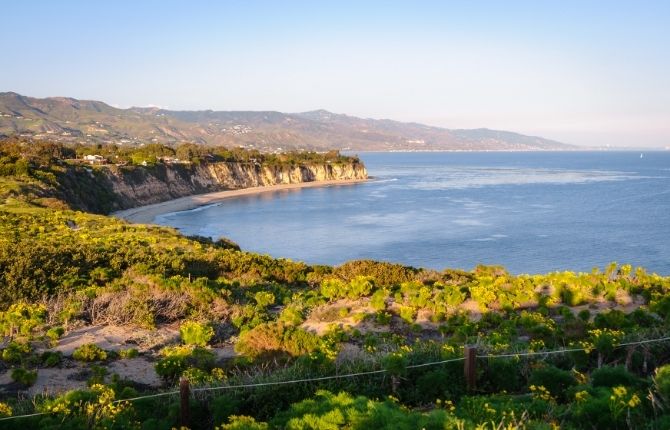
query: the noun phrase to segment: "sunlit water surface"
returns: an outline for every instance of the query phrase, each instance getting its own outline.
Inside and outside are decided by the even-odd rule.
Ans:
[[[533,273],[560,270],[587,270],[614,261],[639,265],[662,274],[670,274],[670,151],[641,153],[626,152],[522,153],[368,153],[360,154],[374,180],[360,185],[289,190],[242,197],[189,211],[161,215],[155,222],[176,227],[186,234],[231,238],[246,250],[320,264],[338,264],[353,259],[375,259],[437,269],[448,267],[469,269],[480,263],[501,264],[516,273]]]

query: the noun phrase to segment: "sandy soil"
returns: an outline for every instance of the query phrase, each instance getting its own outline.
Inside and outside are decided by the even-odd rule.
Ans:
[[[166,326],[153,330],[146,330],[133,327],[123,327],[108,325],[110,326],[87,326],[70,332],[58,341],[58,345],[53,350],[62,352],[66,356],[70,356],[75,349],[87,343],[92,343],[106,350],[112,350],[117,351],[123,349],[136,348],[141,352],[160,347],[170,343],[178,342],[179,336],[178,330]]]
[[[113,213],[113,216],[135,223],[151,223],[157,216],[162,214],[193,209],[197,207],[218,202],[227,199],[242,196],[290,189],[345,185],[358,184],[367,180],[331,180],[329,181],[319,181],[291,184],[283,184],[271,186],[265,186],[240,189],[188,196],[160,203],[138,207]]]
[[[154,364],[142,356],[137,358],[118,360],[111,363],[107,366],[109,375],[118,374],[121,378],[136,382],[145,385],[155,387],[160,387],[162,382],[154,368]]]

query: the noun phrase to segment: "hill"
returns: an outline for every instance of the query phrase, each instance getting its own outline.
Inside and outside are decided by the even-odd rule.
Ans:
[[[71,147],[46,142],[9,139],[0,146],[0,428],[15,429],[310,429],[521,429],[525,430],[670,429],[670,279],[629,265],[612,264],[588,273],[561,272],[513,275],[500,266],[478,266],[470,271],[447,269],[438,271],[369,260],[350,261],[336,267],[315,265],[246,252],[225,238],[185,237],[173,228],[128,223],[115,218],[71,210],[88,206],[83,198],[112,201],[119,190],[107,187],[106,167],[70,164]],[[120,165],[134,176],[133,187],[163,176],[169,165],[157,162],[152,165]],[[288,158],[265,153],[259,163],[278,167],[299,164],[298,153]],[[327,163],[347,160],[332,152],[318,155]],[[234,162],[241,164],[253,151],[236,150]],[[315,160],[315,154],[302,153],[302,160]],[[141,153],[157,144],[132,149]]]
[[[74,143],[105,143],[128,144],[151,143],[174,144],[188,142],[210,145],[240,146],[268,151],[279,151],[289,149],[373,151],[422,150],[575,150],[573,146],[550,140],[511,132],[485,129],[453,130],[414,123],[406,123],[389,120],[367,119],[320,110],[301,113],[284,113],[273,111],[174,111],[156,108],[115,108],[102,102],[61,97],[38,99],[10,92],[0,93],[0,135],[14,135]]]

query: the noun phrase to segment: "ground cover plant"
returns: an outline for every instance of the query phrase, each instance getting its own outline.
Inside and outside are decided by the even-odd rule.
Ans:
[[[0,428],[122,428],[169,429],[180,425],[178,396],[172,394],[183,377],[192,385],[190,428],[315,428],[594,429],[664,429],[670,427],[670,341],[666,339],[670,325],[670,279],[629,265],[614,264],[585,273],[512,274],[498,266],[479,266],[470,271],[452,270],[435,271],[367,260],[352,261],[337,267],[317,266],[245,252],[224,241],[185,237],[172,228],[130,224],[115,218],[72,210],[66,200],[45,200],[50,180],[35,158],[7,158],[0,205],[0,371],[6,376],[0,387],[0,418],[36,413],[41,415],[0,421]],[[464,346],[477,346],[476,384],[469,389],[464,374]],[[67,374],[62,391],[48,391],[48,382],[58,374]]]

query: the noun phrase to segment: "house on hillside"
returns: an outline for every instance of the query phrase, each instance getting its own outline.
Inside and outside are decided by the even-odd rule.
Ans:
[[[95,154],[97,155],[85,155],[83,158],[86,163],[91,164],[105,164],[108,162],[107,161],[103,156],[99,155]]]
[[[170,165],[173,164],[185,164],[189,162],[185,161],[184,161],[178,158],[166,156],[161,156],[163,157],[158,157],[159,161],[164,162],[162,163]]]

